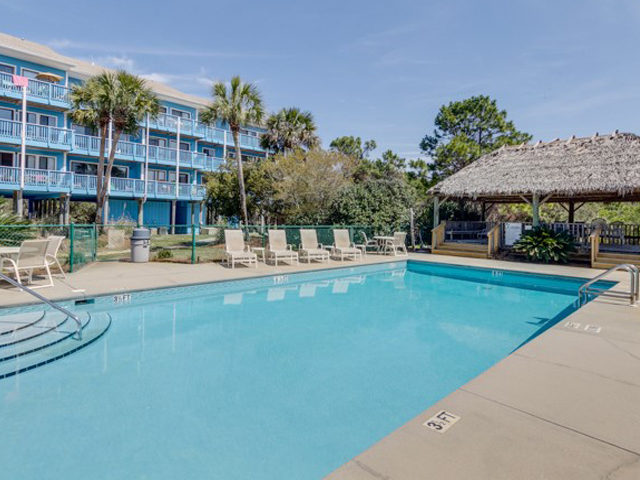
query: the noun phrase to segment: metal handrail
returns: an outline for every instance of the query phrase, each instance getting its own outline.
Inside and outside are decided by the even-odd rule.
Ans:
[[[80,320],[77,316],[61,306],[51,301],[33,290],[1,273],[0,274],[0,279],[6,281],[16,287],[17,287],[42,301],[51,307],[61,312],[72,319],[76,324],[76,331],[74,334],[78,340],[82,340],[82,325]]]
[[[640,291],[640,270],[634,264],[620,264],[609,269],[605,272],[595,277],[584,284],[579,288],[578,295],[578,304],[583,306],[583,300],[587,300],[589,294],[599,295],[622,298],[629,298],[631,306],[635,304],[639,297]],[[611,274],[621,270],[629,273],[631,280],[630,292],[622,291],[616,291],[608,289],[599,289],[589,288],[595,283]]]

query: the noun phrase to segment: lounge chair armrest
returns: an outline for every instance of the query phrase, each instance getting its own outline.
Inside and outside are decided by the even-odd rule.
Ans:
[[[292,244],[287,244],[287,249],[291,251],[293,251],[293,247]]]
[[[326,248],[325,247],[322,243],[319,243],[317,247],[317,248],[322,249]]]
[[[4,258],[0,258],[0,270],[2,270],[4,268],[5,264],[5,262],[11,264],[11,266],[15,269],[19,268],[18,267],[17,263],[12,259],[7,257],[2,257]]]

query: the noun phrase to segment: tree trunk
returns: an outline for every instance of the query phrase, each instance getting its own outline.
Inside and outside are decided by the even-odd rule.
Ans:
[[[103,167],[101,171],[99,165],[99,174],[103,172],[104,180],[102,183],[102,189],[98,190],[97,203],[100,214],[102,217],[102,209],[108,196],[111,176],[111,172],[115,158],[116,147],[122,132],[116,129],[113,134],[111,151],[110,151],[106,168]],[[104,219],[108,223],[108,218]]]
[[[233,134],[234,142],[235,146],[239,185],[241,205],[243,218],[245,226],[249,224],[248,221],[248,217],[246,201],[245,185],[244,181],[241,148],[240,150],[239,132],[234,129]]]
[[[99,195],[102,190],[104,180],[103,176],[104,172],[104,164],[107,138],[108,134],[108,125],[104,125],[101,129],[100,136],[100,152],[97,173],[96,192],[97,196],[96,203],[97,207],[94,222],[99,225],[102,224],[103,218],[103,213],[104,199]]]

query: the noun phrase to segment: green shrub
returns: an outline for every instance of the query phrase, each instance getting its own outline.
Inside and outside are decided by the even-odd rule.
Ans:
[[[161,249],[156,255],[156,260],[162,260],[169,259],[173,258],[173,253],[169,250],[165,249]]]
[[[534,261],[540,261],[545,263],[556,262],[566,263],[569,259],[570,254],[576,250],[576,245],[573,236],[566,231],[556,232],[544,227],[537,227],[532,230],[524,234],[514,245],[514,249],[519,252],[525,253],[528,259]]]

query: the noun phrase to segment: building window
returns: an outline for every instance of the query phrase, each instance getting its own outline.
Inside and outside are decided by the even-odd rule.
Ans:
[[[162,114],[167,114],[168,110],[167,107],[163,106],[160,106],[159,109],[159,113]]]
[[[166,147],[167,145],[167,139],[163,138],[155,137],[150,137],[149,140],[149,146]]]
[[[37,76],[42,72],[35,71],[30,69],[22,68],[22,76],[26,77],[30,79],[37,80]]]
[[[172,108],[171,111],[172,115],[185,119],[191,119],[191,113],[186,111],[181,110]]]
[[[86,126],[74,124],[72,124],[72,129],[76,134],[92,136],[96,136],[98,134],[91,128]]]
[[[5,167],[13,167],[14,154],[10,152],[0,152],[0,166]]]
[[[71,162],[71,168],[73,173],[81,175],[88,175],[97,176],[97,164],[80,162]],[[112,169],[111,176],[115,178],[128,178],[128,168],[126,167],[113,165]],[[106,165],[105,168],[106,171]]]
[[[42,114],[31,112],[27,112],[27,123],[32,124],[47,126],[57,127],[57,117],[50,115]],[[17,120],[21,121],[22,116],[22,112],[17,112]]]
[[[211,157],[215,157],[216,155],[215,153],[215,149],[210,147],[203,147],[202,152],[203,153],[208,156]]]
[[[0,108],[0,119],[3,120],[13,120],[14,118],[14,110],[6,108]]]
[[[55,157],[42,156],[36,155],[32,155],[26,154],[26,163],[25,168],[31,169],[46,170],[56,170],[56,161]],[[18,158],[20,161],[21,156],[18,154]]]
[[[190,144],[187,142],[180,142],[180,150],[185,151],[190,151]],[[173,140],[173,139],[169,141],[169,147],[175,149],[176,145],[176,140]]]
[[[0,64],[0,73],[11,74],[11,75],[15,74],[15,67],[11,65],[4,64]]]
[[[150,181],[166,181],[167,177],[167,172],[164,170],[158,170],[150,169],[149,172],[149,177],[148,177]]]
[[[180,173],[179,176],[179,183],[182,184],[189,184],[189,174],[187,173]],[[175,183],[176,175],[175,176],[175,171],[171,171],[168,173],[168,177],[169,181]]]

